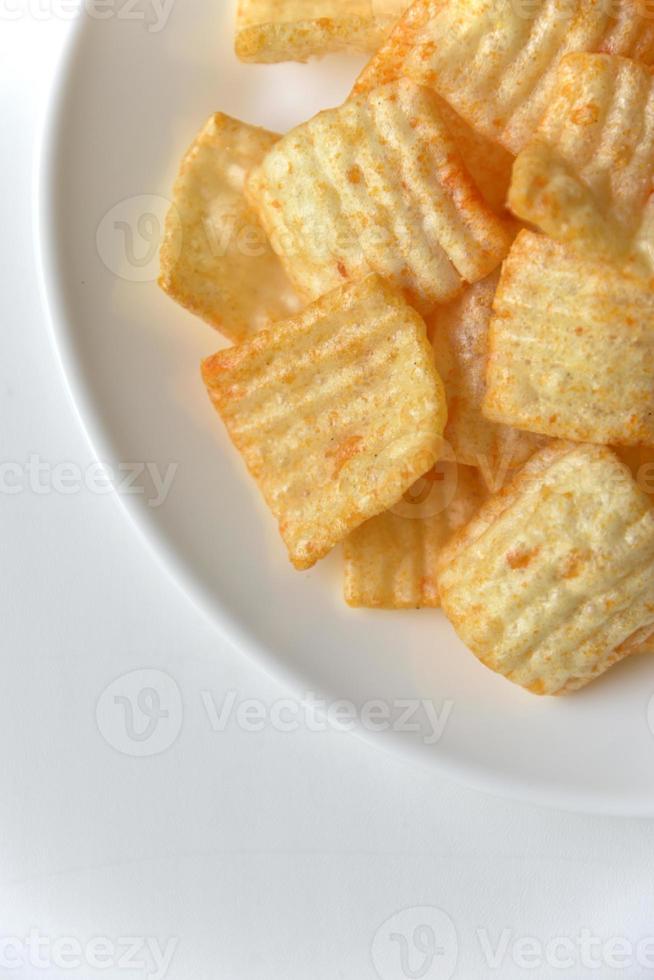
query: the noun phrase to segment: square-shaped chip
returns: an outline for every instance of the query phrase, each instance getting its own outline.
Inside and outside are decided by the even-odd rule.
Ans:
[[[391,507],[436,462],[446,417],[445,395],[434,365],[424,321],[387,282],[373,276],[327,295],[300,314],[263,331],[243,345],[219,352],[203,362],[203,376],[212,400],[276,519],[294,565],[300,569],[309,568],[359,524]]]
[[[654,260],[654,206],[652,199],[654,168],[654,80],[651,71],[631,60],[615,56],[578,54],[565,57],[559,68],[556,88],[546,113],[534,137],[515,160],[509,202],[514,214],[538,226],[553,238],[573,244],[580,250],[616,259],[644,259],[650,268]]]
[[[581,688],[630,653],[638,651],[654,631],[654,514],[647,496],[639,489],[625,465],[606,447],[557,442],[536,454],[503,492],[489,499],[470,523],[445,546],[439,562],[439,585],[442,607],[466,644],[486,666],[537,694],[558,695]]]
[[[246,173],[261,160],[280,137],[217,112],[211,116],[184,157],[174,187],[172,204],[166,219],[165,233],[160,252],[160,285],[172,298],[216,328],[237,343],[267,324],[295,312],[300,304],[277,256],[272,249],[258,218],[245,199],[244,186]]]
[[[339,108],[322,113],[291,132],[274,146],[248,179],[247,192],[295,286],[309,301],[346,282],[374,272],[392,281],[423,314],[459,292],[464,281],[478,281],[497,267],[507,252],[513,236],[510,223],[501,219],[491,208],[476,185],[441,114],[434,93],[409,81],[400,81],[354,97]]]
[[[440,606],[437,581],[437,563],[441,550],[452,534],[470,520],[488,495],[480,471],[472,467],[461,466],[445,458],[422,478],[389,510],[367,521],[349,535],[344,541],[345,573],[345,600],[354,607],[398,609]]]
[[[654,24],[643,0],[617,0],[613,3],[590,0],[458,0],[419,0],[409,9],[363,73],[358,88],[404,76],[433,87],[464,118],[482,134],[499,142],[514,154],[519,152],[532,136],[551,99],[555,84],[557,67],[564,55],[574,52],[604,52],[625,56],[650,64],[654,59]]]
[[[546,435],[602,444],[654,446],[654,294],[650,280],[601,260],[588,258],[564,245],[528,231],[521,232],[503,266],[489,330],[489,359],[483,412],[491,420]]]

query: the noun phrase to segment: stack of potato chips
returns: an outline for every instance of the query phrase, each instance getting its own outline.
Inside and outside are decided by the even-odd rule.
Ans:
[[[305,570],[343,541],[346,601],[353,606],[404,608],[441,605],[463,639],[484,664],[537,694],[559,694],[582,687],[617,661],[648,646],[654,633],[654,518],[646,480],[654,458],[654,76],[654,21],[644,0],[447,0],[240,0],[236,52],[245,61],[299,60],[343,49],[375,52],[346,102],[279,136],[216,113],[207,123],[183,159],[161,251],[161,285],[170,296],[217,328],[235,345],[206,359],[201,370],[211,398],[276,519],[294,566]]]

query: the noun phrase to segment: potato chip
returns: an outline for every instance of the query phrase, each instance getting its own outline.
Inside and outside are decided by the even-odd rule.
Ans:
[[[506,490],[488,500],[471,522],[446,545],[439,560],[439,588],[443,608],[466,644],[486,666],[537,694],[554,695],[576,690],[643,645],[654,631],[654,511],[624,466],[607,447],[557,443],[536,453]]]
[[[551,99],[558,65],[563,56],[572,52],[608,52],[651,63],[654,59],[654,24],[641,0],[616,0],[612,3],[601,3],[596,0],[505,0],[417,0],[363,73],[357,87],[365,87],[405,76],[432,87],[474,128],[516,155],[531,138]]]
[[[514,213],[536,225],[552,237],[609,258],[641,254],[651,265],[653,258],[654,205],[652,199],[652,179],[654,175],[654,80],[649,70],[628,59],[607,55],[576,54],[565,57],[559,68],[557,86],[546,113],[534,137],[517,157],[510,192],[510,205]]]
[[[437,96],[437,104],[439,112],[447,126],[466,167],[485,199],[497,213],[504,217],[514,158],[508,151],[494,141],[488,139],[475,130],[443,99]],[[362,94],[402,76],[401,67],[383,57],[372,60],[357,82],[355,93]],[[413,16],[419,13],[420,4],[414,4],[405,16],[402,25],[404,40],[407,45],[407,25]],[[398,52],[396,48],[395,54],[397,59]]]
[[[482,414],[488,356],[488,332],[493,300],[499,279],[499,270],[484,280],[466,288],[463,294],[448,305],[437,307],[428,324],[434,347],[437,369],[444,383],[448,402],[448,421],[445,432],[445,438],[459,462],[481,468],[492,490],[494,481],[499,478],[501,484],[508,471],[523,464],[545,441],[542,437],[487,420]]]
[[[349,605],[356,607],[400,609],[440,606],[435,568],[437,559],[444,544],[455,531],[470,520],[487,495],[479,471],[471,467],[460,466],[450,461],[442,461],[409,490],[402,500],[391,509],[367,521],[349,535],[344,542],[345,568],[345,598]]]
[[[308,569],[359,524],[391,507],[421,475],[435,464],[446,416],[445,395],[434,365],[424,322],[390,285],[374,275],[329,294],[297,316],[264,331],[242,345],[221,352],[203,362],[203,375],[213,402],[276,518],[294,566]]]
[[[273,63],[287,61],[305,61],[312,57],[340,51],[371,52],[379,46],[411,0],[239,0],[236,29],[236,54],[244,62]]]
[[[257,216],[246,202],[243,192],[246,171],[260,161],[277,140],[278,136],[217,113],[210,118],[184,157],[174,188],[172,206],[168,214],[160,256],[160,286],[175,300],[235,341],[242,340],[270,322],[295,312],[300,304],[278,258],[272,250]]]
[[[400,81],[354,98],[338,109],[325,111],[278,142],[248,180],[248,193],[295,286],[311,300],[350,279],[357,279],[373,271],[394,282],[421,312],[428,312],[436,302],[449,300],[460,291],[463,281],[475,281],[492,272],[507,252],[512,236],[509,223],[501,221],[484,200],[465,167],[431,92],[408,81]]]
[[[564,245],[524,230],[518,237],[502,269],[489,330],[489,360],[483,413],[491,420],[551,436],[604,444],[627,445],[654,445],[654,293],[649,280],[598,259],[586,258]]]
[[[449,131],[467,169],[483,196],[497,214],[506,219],[508,192],[511,180],[514,157],[500,145],[488,139],[477,132],[455,112],[445,100],[435,95],[439,111]]]

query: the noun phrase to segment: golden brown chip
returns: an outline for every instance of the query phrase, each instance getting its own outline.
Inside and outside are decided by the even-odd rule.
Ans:
[[[489,331],[489,358],[484,413],[491,420],[551,436],[604,444],[627,445],[654,445],[654,294],[650,281],[600,260],[586,258],[573,249],[525,230],[518,237],[502,269]]]
[[[482,415],[488,356],[488,333],[493,300],[499,279],[499,270],[489,277],[467,288],[462,295],[449,304],[437,308],[428,324],[434,347],[437,369],[444,383],[448,402],[448,421],[445,432],[445,438],[459,462],[480,468],[492,489],[497,479],[501,485],[509,470],[521,465],[545,442],[542,437],[490,421]]]
[[[278,136],[217,113],[210,118],[184,157],[173,191],[173,203],[166,220],[165,234],[160,253],[160,285],[172,298],[219,330],[233,341],[240,341],[272,321],[296,311],[300,304],[278,258],[272,250],[257,216],[244,199],[243,188],[246,174],[278,140]]]
[[[479,470],[443,460],[409,490],[398,504],[384,513],[367,521],[349,535],[344,542],[345,568],[345,598],[349,605],[356,607],[401,609],[440,606],[436,576],[436,562],[441,549],[452,533],[470,520],[487,495]]]
[[[541,227],[549,236],[608,258],[640,254],[651,265],[654,260],[654,206],[652,202],[652,181],[654,174],[654,80],[649,70],[631,60],[609,55],[576,54],[566,57],[559,67],[557,85],[546,113],[534,137],[516,159],[510,193],[510,205],[515,214]]]
[[[491,2],[482,0],[416,0],[364,72],[357,86],[365,87],[405,76],[432,87],[475,129],[517,154],[531,138],[551,99],[558,65],[563,56],[574,51],[605,52],[633,58],[649,64],[654,60],[654,23],[643,0],[616,0],[612,4],[592,0],[523,0]]]
[[[512,237],[511,227],[490,209],[470,176],[439,111],[434,94],[407,81],[400,81],[354,98],[340,108],[322,113],[278,142],[248,180],[248,193],[295,286],[308,298],[314,298],[350,279],[357,279],[373,271],[393,281],[421,312],[428,312],[436,302],[450,299],[460,291],[463,281],[476,281],[491,272],[506,254]]]
[[[212,400],[277,520],[292,561],[297,568],[308,568],[361,523],[394,505],[415,481],[435,464],[446,416],[446,404],[423,320],[387,282],[373,276],[327,295],[299,315],[260,333],[243,345],[220,352],[203,363],[203,375]]]
[[[562,694],[584,686],[618,661],[641,647],[654,631],[654,511],[622,463],[605,447],[557,443],[537,453],[503,492],[489,499],[470,523],[445,546],[439,561],[439,587],[443,608],[466,644],[486,666],[537,694]]]
[[[341,51],[366,52],[374,51],[382,42],[396,21],[409,4],[410,0],[239,0],[236,29],[236,53],[241,60],[247,62],[272,63],[287,61],[305,61],[311,57]]]

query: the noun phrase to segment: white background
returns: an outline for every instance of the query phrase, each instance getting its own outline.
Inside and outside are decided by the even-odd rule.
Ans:
[[[147,977],[156,971],[147,952],[135,955],[146,964],[132,970],[119,962],[128,936],[175,950],[165,976],[181,980],[348,980],[464,977],[641,977],[654,973],[654,944],[635,944],[654,935],[654,826],[652,822],[570,815],[487,797],[381,753],[344,733],[244,729],[233,717],[222,731],[214,731],[202,699],[256,699],[269,707],[285,693],[221,640],[153,560],[110,495],[26,491],[1,494],[0,685],[0,977]],[[2,154],[2,289],[0,293],[0,459],[24,465],[31,455],[86,467],[92,459],[59,375],[40,307],[34,268],[31,213],[34,146],[67,22],[6,3],[0,19]],[[104,739],[96,722],[96,703],[109,683],[129,671],[163,670],[180,691],[181,706],[170,722],[176,740],[165,752],[142,758],[119,752]],[[431,935],[442,949],[429,967]],[[30,932],[42,940],[38,951],[25,944]],[[486,947],[499,947],[499,962],[493,966]]]

